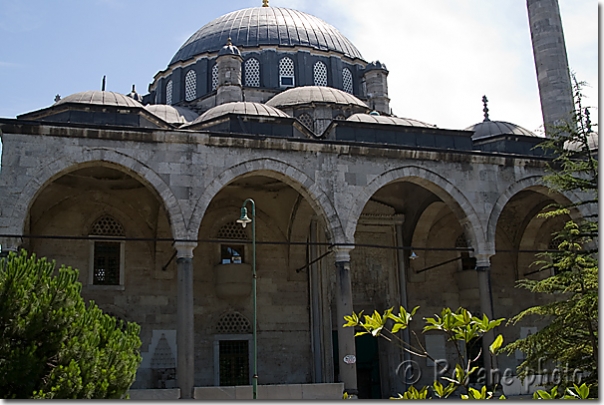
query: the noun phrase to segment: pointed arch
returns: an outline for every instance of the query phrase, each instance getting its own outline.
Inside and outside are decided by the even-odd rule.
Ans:
[[[238,178],[259,175],[270,177],[283,182],[297,191],[307,200],[317,214],[323,217],[327,225],[330,242],[336,242],[343,243],[343,230],[340,219],[332,203],[327,196],[311,178],[293,166],[275,159],[263,158],[247,161],[228,168],[210,183],[196,203],[189,222],[192,235],[197,235],[202,220],[209,205],[216,195],[229,183]]]
[[[26,218],[31,206],[45,187],[53,181],[66,174],[83,168],[98,165],[109,167],[124,172],[144,184],[162,203],[167,213],[171,228],[173,237],[177,239],[187,239],[187,233],[183,215],[179,204],[171,189],[157,173],[146,164],[132,157],[111,149],[101,148],[95,148],[84,150],[79,150],[70,155],[69,160],[63,157],[48,163],[41,164],[40,168],[23,188],[9,218],[9,231],[20,235],[24,230]]]
[[[405,166],[385,172],[373,179],[358,195],[350,210],[350,214],[345,222],[345,234],[348,240],[353,240],[359,218],[365,206],[372,196],[381,188],[395,181],[408,181],[424,187],[439,197],[455,214],[476,252],[489,252],[484,242],[484,227],[474,208],[466,196],[453,184],[435,172],[416,166]]]

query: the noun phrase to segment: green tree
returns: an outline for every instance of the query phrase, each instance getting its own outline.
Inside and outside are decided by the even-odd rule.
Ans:
[[[583,108],[581,91],[582,83],[575,82],[575,94],[576,110],[571,121],[558,127],[540,146],[555,156],[548,167],[549,173],[544,179],[549,188],[557,192],[578,192],[585,196],[582,201],[567,205],[551,205],[540,215],[544,218],[566,216],[581,208],[592,208],[593,214],[584,216],[580,219],[571,219],[566,222],[564,228],[552,236],[558,244],[557,250],[541,254],[536,264],[544,270],[553,270],[553,275],[542,280],[520,280],[518,286],[534,292],[547,295],[552,298],[549,303],[528,308],[511,319],[512,324],[532,316],[546,319],[549,324],[536,333],[511,343],[505,349],[509,354],[519,349],[527,356],[518,369],[519,376],[524,377],[543,367],[543,361],[549,361],[560,368],[579,369],[582,373],[582,380],[592,385],[591,394],[597,396],[598,370],[598,219],[597,211],[598,195],[598,162],[594,152],[597,135],[591,122],[589,108]],[[573,385],[573,381],[562,381],[558,388],[562,392]]]
[[[120,321],[102,312],[93,301],[86,305],[80,294],[82,284],[77,282],[78,270],[63,266],[56,271],[55,263],[29,255],[23,249],[20,254],[10,253],[7,258],[0,259],[0,398],[123,398],[134,380],[141,357],[139,351],[141,343],[139,336],[140,327],[134,323]]]

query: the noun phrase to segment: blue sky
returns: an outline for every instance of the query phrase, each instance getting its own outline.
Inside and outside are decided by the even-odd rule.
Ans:
[[[317,16],[335,26],[354,43],[367,61],[378,59],[388,65],[391,106],[396,115],[428,122],[443,128],[464,128],[482,120],[482,95],[487,94],[491,118],[512,122],[534,131],[542,124],[528,25],[525,0],[488,1],[484,0],[299,0],[271,0],[271,6],[295,8]],[[208,1],[204,0],[177,0],[170,2],[154,0],[1,0],[0,5],[0,117],[7,118],[50,106],[57,93],[64,97],[72,93],[100,88],[103,75],[107,75],[107,89],[126,94],[134,83],[138,92],[144,94],[155,73],[164,69],[178,48],[198,29],[215,18],[234,10],[261,5],[261,0]],[[597,106],[598,66],[598,2],[594,0],[560,0],[570,65],[580,79],[590,82],[587,104]]]

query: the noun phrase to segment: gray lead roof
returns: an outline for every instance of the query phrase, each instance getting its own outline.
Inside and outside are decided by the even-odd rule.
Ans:
[[[292,9],[273,7],[255,7],[231,12],[212,21],[201,28],[188,39],[171,60],[170,65],[178,61],[183,61],[202,53],[219,51],[225,44],[228,38],[232,38],[232,43],[238,47],[257,47],[263,45],[290,46],[305,46],[320,50],[339,52],[351,58],[363,58],[357,48],[333,26],[314,16]]]

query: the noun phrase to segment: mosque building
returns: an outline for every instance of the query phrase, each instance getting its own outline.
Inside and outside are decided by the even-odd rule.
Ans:
[[[531,293],[515,288],[516,280],[548,276],[531,265],[537,252],[552,247],[551,233],[560,227],[564,218],[546,219],[536,216],[547,204],[577,202],[582,196],[550,193],[541,180],[549,157],[535,147],[543,139],[518,125],[489,119],[488,98],[484,97],[484,120],[459,130],[391,114],[386,61],[369,61],[337,28],[307,13],[269,5],[266,0],[262,6],[234,11],[205,24],[180,47],[164,69],[155,74],[146,94],[89,90],[59,98],[49,107],[0,121],[3,150],[0,178],[0,243],[3,251],[21,248],[79,269],[83,296],[117,317],[141,324],[142,363],[131,391],[131,398],[251,398],[254,368],[258,375],[258,398],[341,398],[344,391],[362,398],[387,398],[404,390],[408,381],[396,371],[409,356],[386,342],[342,327],[346,313],[420,306],[416,319],[459,306],[490,317],[509,317],[541,301]],[[557,0],[527,0],[546,130],[574,108]],[[427,350],[453,362],[457,349],[439,334],[421,333],[421,321],[414,330]],[[522,356],[484,356],[484,366],[515,369]],[[501,329],[507,342],[530,333],[538,324],[522,324]],[[430,384],[434,365],[425,359],[414,359],[421,375],[415,384]],[[237,222],[244,202],[253,224],[244,228]]]

